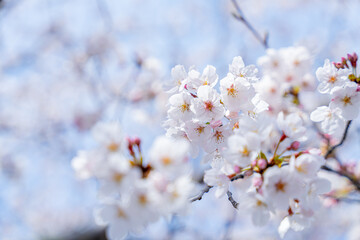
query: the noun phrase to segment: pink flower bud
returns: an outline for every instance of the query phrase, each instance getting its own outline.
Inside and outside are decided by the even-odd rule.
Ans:
[[[358,57],[356,53],[351,54],[353,55],[349,54],[347,54],[348,59],[350,62],[353,68],[356,68],[357,64]]]
[[[291,150],[297,150],[299,148],[300,144],[300,142],[296,141],[294,141],[290,146],[288,149]]]
[[[342,62],[342,65],[345,66],[347,67],[345,68],[349,68],[349,67],[347,63],[347,59],[343,57],[341,58]]]
[[[141,141],[141,139],[137,137],[136,137],[132,140],[133,142],[133,144],[138,145],[136,146],[140,147]]]
[[[240,167],[236,165],[235,164],[234,169],[235,173],[240,173],[241,169],[241,167]]]
[[[126,139],[128,143],[128,147],[127,145],[130,154],[131,156],[135,155],[133,148],[133,142],[131,138],[128,138]]]
[[[284,141],[287,137],[287,136],[283,133],[280,139],[280,142]]]
[[[264,170],[267,166],[267,161],[264,159],[259,159],[257,163],[258,167],[262,170]]]
[[[344,68],[343,64],[341,63],[335,63],[334,61],[334,65],[337,69]]]

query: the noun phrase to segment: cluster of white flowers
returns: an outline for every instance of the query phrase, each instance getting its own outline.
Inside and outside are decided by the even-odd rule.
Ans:
[[[320,93],[328,95],[331,100],[328,106],[321,106],[311,113],[311,120],[315,122],[321,122],[321,130],[325,133],[331,135],[335,134],[339,129],[343,129],[347,121],[355,119],[359,113],[359,105],[360,101],[359,86],[358,87],[359,80],[356,76],[357,55],[355,53],[352,55],[348,54],[348,59],[342,58],[342,62],[331,64],[328,59],[325,61],[324,66],[319,68],[316,72],[316,75],[319,81],[318,90]]]
[[[187,154],[189,147],[188,143],[180,140],[174,141],[164,136],[156,139],[148,154],[149,158],[147,162],[144,161],[140,147],[141,141],[137,138],[131,139],[125,138],[118,123],[98,123],[93,130],[93,135],[98,144],[96,148],[89,151],[80,151],[71,163],[80,178],[86,178],[95,177],[99,182],[99,200],[102,206],[95,212],[97,224],[108,226],[107,234],[110,239],[123,239],[129,232],[136,233],[140,231],[148,224],[163,216],[167,216],[172,213],[184,213],[190,203],[188,199],[193,194],[195,185],[191,177],[191,168],[189,167]]]
[[[179,65],[173,68],[172,73],[173,78],[178,85],[169,91],[174,94],[169,99],[170,106],[168,112],[169,119],[166,123],[168,136],[184,138],[191,143],[193,156],[196,157],[200,145],[207,153],[212,154],[222,149],[227,143],[227,139],[232,133],[232,127],[240,115],[251,113],[255,114],[267,109],[267,104],[261,100],[255,90],[254,85],[258,80],[256,76],[257,70],[254,66],[245,66],[241,57],[235,57],[229,68],[229,72],[226,77],[220,80],[220,93],[214,88],[218,82],[218,78],[215,67],[207,65],[202,74],[191,68],[187,74],[184,67]]]
[[[202,73],[193,68],[186,71],[182,65],[175,66],[171,72],[175,87],[169,90],[168,119],[165,123],[167,136],[156,139],[147,156],[148,162],[144,161],[140,146],[140,139],[125,139],[118,124],[112,123],[101,123],[96,125],[93,130],[94,137],[98,143],[98,147],[90,151],[80,151],[72,164],[80,178],[96,177],[100,184],[99,196],[102,207],[97,211],[96,219],[99,224],[107,225],[108,236],[112,239],[121,239],[129,232],[136,233],[142,230],[147,224],[171,213],[183,213],[191,201],[199,200],[203,196],[190,199],[195,193],[195,184],[190,175],[191,169],[188,163],[188,154],[195,158],[199,156],[199,150],[204,151],[203,162],[210,163],[210,169],[205,171],[203,180],[209,187],[214,189],[215,196],[219,198],[227,194],[230,203],[236,208],[248,211],[255,226],[263,226],[272,218],[281,217],[281,222],[278,228],[279,236],[284,237],[288,230],[301,231],[310,226],[323,204],[321,198],[331,190],[330,181],[318,173],[326,162],[327,156],[322,148],[320,135],[314,127],[314,122],[321,122],[321,129],[328,134],[339,133],[346,120],[352,120],[358,115],[357,100],[358,84],[360,80],[356,75],[356,54],[350,55],[340,63],[332,64],[327,60],[324,66],[317,70],[316,75],[320,82],[318,89],[321,93],[330,94],[332,100],[328,107],[321,106],[311,113],[303,107],[302,94],[315,88],[315,79],[310,73],[312,63],[310,53],[303,47],[294,47],[277,50],[269,49],[266,56],[260,58],[259,63],[264,74],[262,78],[257,77],[258,71],[255,66],[245,66],[242,57],[235,57],[226,76],[220,80],[214,66],[206,66]],[[348,60],[353,69],[353,74],[349,69]]]
[[[315,89],[315,79],[311,73],[312,67],[312,59],[308,50],[304,47],[298,46],[300,47],[290,47],[277,50],[273,49],[268,49],[266,55],[258,59],[258,64],[262,67],[263,77],[262,81],[257,84],[257,89],[261,94],[264,99],[269,105],[269,110],[275,114],[281,111],[287,111],[292,108],[297,107],[301,104],[301,94],[307,91],[311,91]]]
[[[169,136],[185,139],[192,145],[193,158],[197,155],[199,146],[207,153],[204,159],[211,162],[211,169],[205,171],[204,180],[206,184],[215,188],[215,196],[220,197],[227,193],[232,198],[231,192],[236,194],[232,202],[234,206],[250,210],[254,225],[263,225],[267,223],[271,215],[280,215],[283,219],[279,227],[279,233],[283,237],[290,228],[296,231],[304,230],[311,222],[320,202],[319,195],[330,191],[330,182],[318,176],[318,172],[325,161],[319,150],[310,148],[308,137],[312,130],[309,118],[299,105],[298,96],[300,89],[309,89],[313,84],[313,77],[309,73],[311,66],[310,55],[304,47],[282,49],[278,51],[268,49],[267,56],[260,58],[259,63],[264,69],[264,76],[261,80],[256,76],[258,71],[254,66],[245,66],[241,57],[235,57],[229,68],[229,72],[226,77],[220,80],[220,94],[216,89],[218,78],[214,66],[207,66],[202,74],[191,68],[187,73],[182,65],[173,68],[172,74],[177,86],[170,91],[167,130]],[[284,101],[289,95],[293,96],[292,101]]]

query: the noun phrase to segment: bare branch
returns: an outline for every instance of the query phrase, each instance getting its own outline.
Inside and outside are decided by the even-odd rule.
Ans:
[[[209,186],[207,185],[199,194],[194,197],[190,199],[190,202],[192,202],[196,201],[201,200],[204,194],[208,192],[209,192],[209,190],[214,186]],[[234,181],[239,179],[243,179],[245,176],[245,172],[244,172],[242,173],[241,173],[230,178],[230,181]]]
[[[229,200],[235,209],[237,209],[238,205],[238,203],[233,199],[232,194],[230,191],[227,191],[228,200]]]
[[[241,9],[236,0],[232,0],[232,2],[234,6],[236,9],[237,13],[232,13],[232,14],[234,17],[235,18],[243,23],[251,32],[259,42],[263,45],[265,49],[269,48],[268,41],[269,34],[266,32],[263,37],[262,37],[256,29],[248,22],[243,13]]]
[[[324,166],[321,167],[321,169],[331,172],[335,173],[346,178],[350,180],[350,181],[357,189],[358,190],[360,191],[360,183],[356,178],[346,171],[342,170],[335,170],[324,165]]]
[[[325,158],[326,160],[335,149],[343,144],[347,136],[350,125],[352,121],[350,121],[352,120],[348,121],[344,132],[343,135],[343,136],[340,142],[329,149],[325,155]]]
[[[212,187],[213,186],[209,186],[207,185],[198,195],[190,199],[190,202],[192,202],[196,201],[201,200],[203,196],[205,193],[209,192],[209,191]]]
[[[356,198],[340,197],[336,197],[329,195],[325,195],[326,198],[330,198],[340,202],[355,203],[360,203],[360,199]]]
[[[230,180],[233,181],[240,179],[243,179],[245,176],[245,172],[240,174],[239,174],[232,177]]]

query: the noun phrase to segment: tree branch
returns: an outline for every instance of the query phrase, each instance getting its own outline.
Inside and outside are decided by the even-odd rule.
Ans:
[[[326,198],[330,198],[340,202],[355,203],[360,203],[360,199],[355,198],[341,197],[336,197],[329,195],[325,195]]]
[[[324,166],[321,167],[321,169],[331,172],[335,173],[346,178],[356,187],[359,192],[360,190],[360,182],[353,176],[346,171],[340,170],[335,170],[324,165]]]
[[[352,120],[348,121],[344,132],[343,135],[343,136],[340,142],[332,147],[328,150],[324,157],[326,158],[324,159],[327,159],[335,149],[343,144],[347,136],[350,125],[352,121],[350,121]]]
[[[262,37],[256,29],[248,22],[243,13],[236,0],[232,0],[232,2],[234,6],[236,9],[237,13],[232,13],[232,14],[235,18],[243,23],[251,32],[259,42],[263,45],[265,49],[269,48],[268,41],[268,33],[265,33],[264,37]]]
[[[243,179],[245,176],[245,172],[241,173],[232,177],[231,177],[230,181],[234,181],[239,179]]]
[[[209,186],[207,185],[198,195],[190,199],[190,202],[192,202],[196,201],[201,200],[203,196],[205,193],[209,192],[209,191],[212,187],[213,186]]]
[[[238,203],[233,199],[232,194],[230,191],[227,191],[228,200],[229,200],[235,209],[237,209],[238,205]]]
[[[209,192],[209,190],[214,186],[209,186],[207,185],[199,194],[190,199],[190,202],[192,202],[196,201],[201,200],[204,194],[208,192]],[[230,181],[234,181],[239,179],[243,179],[245,176],[245,172],[243,173],[241,173],[230,178]]]

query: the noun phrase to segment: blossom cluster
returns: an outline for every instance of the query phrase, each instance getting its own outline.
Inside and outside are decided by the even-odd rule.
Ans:
[[[300,46],[298,47],[294,47],[282,48],[278,50],[272,49],[268,49],[266,55],[259,58],[258,63],[262,70],[263,75],[262,80],[257,86],[257,89],[263,98],[269,105],[269,111],[275,114],[279,113],[281,111],[292,111],[291,108],[297,108],[304,104],[304,93],[314,90],[316,83],[314,77],[311,73],[312,67],[312,59],[310,53],[305,47]]]
[[[330,103],[326,106],[321,106],[319,107],[311,113],[311,120],[315,122],[320,122],[321,129],[325,134],[333,135],[340,129],[344,129],[346,121],[354,120],[358,116],[359,112],[360,95],[359,94],[359,79],[356,75],[357,56],[354,52],[353,56],[349,54],[347,59],[343,58],[341,63],[332,63],[327,59],[324,64],[324,66],[319,68],[316,72],[316,75],[319,81],[318,90],[321,94],[329,95]]]
[[[108,226],[107,234],[110,239],[123,239],[128,232],[137,233],[150,223],[155,221],[161,217],[174,213],[184,213],[190,203],[188,199],[194,190],[195,184],[192,179],[187,155],[189,146],[187,142],[179,140],[175,141],[163,136],[156,139],[148,154],[148,162],[143,159],[141,148],[141,142],[139,138],[125,138],[123,133],[118,123],[98,123],[93,129],[93,135],[98,144],[96,148],[88,151],[80,151],[77,156],[73,159],[72,164],[79,177],[84,179],[94,177],[98,180],[100,186],[99,191],[99,200],[101,207],[96,210],[95,217],[98,224]]]
[[[331,102],[328,107],[308,108],[309,96],[316,97],[316,79],[311,73],[312,62],[310,53],[303,47],[291,47],[278,50],[270,49],[258,62],[263,77],[258,76],[259,70],[253,65],[246,66],[242,57],[235,57],[230,65],[227,75],[220,80],[215,67],[208,65],[201,73],[193,67],[187,70],[181,65],[175,66],[171,72],[174,86],[169,90],[167,117],[165,124],[166,136],[157,138],[144,159],[139,138],[125,138],[118,124],[114,123],[98,123],[93,129],[93,135],[98,144],[97,148],[89,151],[80,151],[77,157],[73,159],[73,166],[80,178],[95,177],[100,183],[99,198],[102,207],[96,211],[96,219],[99,224],[106,226],[108,235],[111,239],[122,239],[128,232],[135,233],[140,232],[146,225],[172,213],[184,213],[192,201],[200,200],[203,196],[190,198],[196,194],[195,184],[191,177],[192,170],[188,162],[189,155],[193,158],[202,158],[209,167],[203,174],[203,180],[209,189],[213,188],[216,197],[220,198],[226,195],[234,208],[247,210],[255,226],[263,226],[276,217],[282,218],[277,231],[282,238],[289,230],[301,231],[309,227],[325,203],[324,198],[332,196],[329,178],[319,173],[323,168],[328,169],[326,162],[329,153],[331,138],[342,131],[346,121],[357,117],[358,85],[360,79],[356,74],[357,54],[350,55],[340,63],[331,64],[329,60],[315,72],[320,83],[317,88],[319,92],[330,95]],[[351,171],[344,167],[340,174],[350,177]],[[314,122],[321,122],[321,131],[315,127]],[[326,139],[327,144],[325,149],[323,143]]]
[[[317,146],[309,116],[302,108],[299,99],[299,92],[311,89],[314,84],[314,77],[310,74],[311,60],[309,52],[303,46],[278,50],[268,50],[267,55],[259,59],[259,63],[263,68],[264,75],[262,79],[257,77],[258,69],[254,66],[245,66],[241,57],[234,57],[227,76],[220,80],[220,93],[216,89],[218,78],[215,67],[207,65],[202,74],[192,68],[187,72],[183,66],[178,65],[173,68],[172,74],[176,87],[169,91],[172,95],[169,99],[168,121],[166,123],[168,136],[187,140],[192,146],[193,157],[197,156],[199,147],[206,152],[203,162],[210,162],[211,168],[205,171],[204,182],[215,189],[215,196],[220,197],[227,194],[235,208],[241,207],[250,211],[254,225],[265,225],[272,215],[280,215],[283,219],[279,227],[279,232],[282,237],[291,228],[296,231],[304,230],[310,223],[320,204],[319,196],[330,191],[330,182],[318,176],[319,168],[326,162]],[[235,193],[235,202],[231,192]]]

